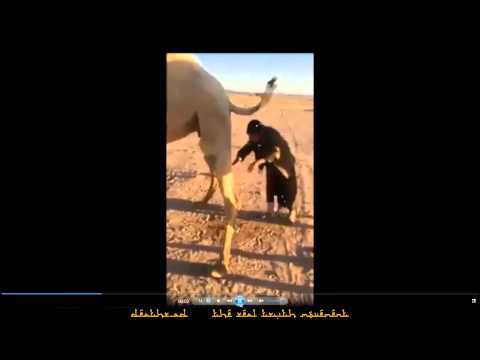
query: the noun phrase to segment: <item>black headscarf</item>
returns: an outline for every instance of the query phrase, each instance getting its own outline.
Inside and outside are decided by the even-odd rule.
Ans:
[[[257,133],[262,130],[264,126],[259,120],[255,119],[250,121],[247,127],[247,133],[248,135],[252,134]]]

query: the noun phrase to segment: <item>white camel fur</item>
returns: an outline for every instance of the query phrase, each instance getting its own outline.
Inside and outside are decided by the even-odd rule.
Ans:
[[[268,82],[264,94],[260,95],[260,100],[257,105],[249,108],[238,107],[231,103],[222,85],[202,67],[197,58],[191,54],[167,54],[167,143],[181,139],[196,131],[201,139],[199,145],[210,170],[210,186],[204,198],[196,204],[202,206],[206,205],[213,195],[218,183],[224,200],[226,219],[225,235],[223,241],[223,251],[220,255],[220,260],[212,272],[212,276],[219,277],[230,271],[229,266],[230,262],[232,241],[237,213],[240,205],[237,197],[234,192],[234,185],[231,162],[231,112],[241,115],[251,115],[258,111],[269,102],[276,87],[274,78]]]

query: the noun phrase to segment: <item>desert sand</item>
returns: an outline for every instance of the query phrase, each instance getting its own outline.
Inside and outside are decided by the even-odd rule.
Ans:
[[[270,104],[252,116],[241,116],[232,114],[232,161],[240,147],[247,143],[246,126],[251,119],[256,118],[278,130],[289,143],[297,162],[296,166],[298,187],[297,203],[298,215],[296,225],[290,225],[281,216],[270,220],[265,217],[266,202],[265,193],[265,173],[258,173],[257,169],[248,174],[247,167],[254,159],[253,153],[242,163],[237,163],[233,168],[236,189],[242,203],[237,222],[237,232],[233,240],[231,268],[233,272],[222,279],[215,279],[210,276],[211,265],[219,259],[220,241],[224,234],[223,225],[224,214],[222,197],[218,189],[207,208],[200,210],[194,208],[193,203],[204,196],[209,185],[208,169],[198,145],[199,139],[196,133],[167,146],[167,291],[170,301],[183,297],[233,297],[237,295],[250,296],[284,296],[293,304],[313,304],[313,223],[314,219],[313,206],[313,144],[314,140],[313,121],[313,98],[308,96],[274,95]],[[258,97],[230,93],[230,100],[238,106],[251,106],[257,103]]]

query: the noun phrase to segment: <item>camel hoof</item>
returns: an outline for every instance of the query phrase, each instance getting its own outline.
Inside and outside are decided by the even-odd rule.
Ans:
[[[219,279],[225,277],[229,272],[228,268],[221,262],[219,262],[215,264],[213,269],[211,272],[211,277]]]

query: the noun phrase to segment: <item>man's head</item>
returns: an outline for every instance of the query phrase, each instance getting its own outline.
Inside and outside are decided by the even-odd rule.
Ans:
[[[247,133],[249,136],[249,140],[254,143],[256,143],[260,141],[260,136],[261,132],[263,129],[264,125],[258,120],[255,119],[250,121],[247,127]]]

